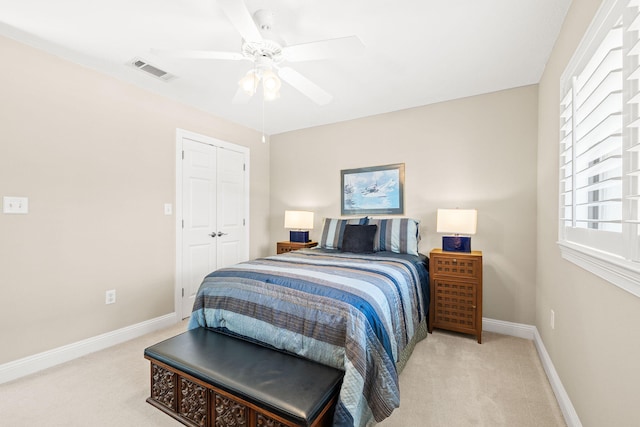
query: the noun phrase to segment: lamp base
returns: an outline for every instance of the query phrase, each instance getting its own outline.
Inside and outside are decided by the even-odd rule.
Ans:
[[[470,237],[454,236],[442,236],[442,247],[443,251],[458,252],[471,252],[471,247],[470,243],[471,239]]]
[[[310,241],[309,238],[309,231],[295,231],[291,230],[290,233],[290,240],[291,242],[295,242],[306,243]]]

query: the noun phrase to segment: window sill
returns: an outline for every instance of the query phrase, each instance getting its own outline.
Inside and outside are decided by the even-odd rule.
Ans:
[[[628,292],[640,298],[640,266],[636,263],[593,250],[584,246],[565,241],[559,241],[558,244],[563,258],[600,277]]]

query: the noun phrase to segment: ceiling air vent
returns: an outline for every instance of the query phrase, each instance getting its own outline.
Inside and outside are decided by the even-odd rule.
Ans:
[[[154,77],[164,81],[170,80],[177,77],[161,69],[150,64],[139,58],[134,58],[131,62],[132,65],[138,69],[147,73]]]

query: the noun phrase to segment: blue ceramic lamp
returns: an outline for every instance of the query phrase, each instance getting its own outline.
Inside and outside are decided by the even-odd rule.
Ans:
[[[309,230],[313,228],[314,215],[313,212],[305,211],[285,211],[284,228],[290,229],[290,242],[297,242],[306,243],[310,241],[309,236]]]
[[[437,232],[449,234],[442,237],[442,247],[443,251],[458,252],[471,252],[471,239],[468,235],[472,235],[476,233],[477,223],[477,210],[473,209],[437,209]]]

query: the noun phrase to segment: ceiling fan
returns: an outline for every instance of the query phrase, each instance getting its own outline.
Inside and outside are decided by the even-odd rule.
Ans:
[[[164,56],[203,59],[249,61],[253,63],[253,67],[239,82],[239,88],[233,100],[234,103],[247,102],[256,91],[262,80],[264,100],[278,99],[281,80],[287,83],[319,105],[327,105],[332,99],[332,95],[291,67],[281,65],[286,62],[295,62],[353,56],[363,53],[364,46],[357,36],[351,36],[317,41],[295,45],[288,45],[272,30],[273,14],[265,10],[258,10],[252,16],[243,0],[216,0],[243,39],[241,51],[237,52],[199,50],[166,50],[152,49],[153,53]]]

